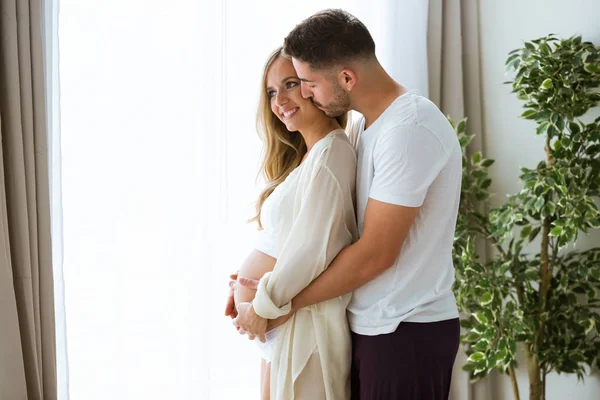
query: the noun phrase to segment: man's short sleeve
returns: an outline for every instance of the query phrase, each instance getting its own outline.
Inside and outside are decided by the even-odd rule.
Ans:
[[[375,145],[373,156],[374,168],[374,176],[368,197],[376,200],[397,205],[412,207],[420,207],[423,203],[428,189],[448,161],[449,157],[442,144],[433,132],[415,124],[406,124],[391,129],[382,134]]]

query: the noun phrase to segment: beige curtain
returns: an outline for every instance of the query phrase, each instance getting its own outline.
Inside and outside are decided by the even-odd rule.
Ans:
[[[56,400],[56,361],[52,263],[51,252],[48,154],[42,35],[42,0],[0,0],[0,243],[0,399],[23,400]]]
[[[428,69],[429,97],[446,114],[456,121],[468,117],[468,132],[476,134],[471,146],[471,151],[483,150],[483,137],[480,72],[478,17],[478,0],[429,0],[428,31]],[[487,400],[493,398],[491,383],[495,376],[476,384],[470,384],[468,374],[461,370],[461,366],[465,363],[466,357],[462,347],[457,357],[450,396],[452,400]],[[485,257],[486,248],[479,248],[480,254]]]

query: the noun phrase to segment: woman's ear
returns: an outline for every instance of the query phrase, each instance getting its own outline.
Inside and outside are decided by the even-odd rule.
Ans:
[[[355,85],[357,81],[357,77],[355,73],[355,72],[350,69],[343,69],[338,75],[338,82],[340,86],[348,92],[352,91],[352,90]]]

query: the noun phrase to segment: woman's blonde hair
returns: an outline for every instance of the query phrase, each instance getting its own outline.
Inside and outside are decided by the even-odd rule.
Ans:
[[[293,170],[298,167],[307,151],[307,147],[302,135],[298,132],[290,132],[282,121],[272,112],[271,101],[266,89],[268,72],[273,63],[281,57],[288,58],[280,47],[271,54],[264,66],[257,117],[257,130],[264,144],[263,158],[261,164],[260,172],[264,177],[267,183],[265,188],[260,194],[256,203],[256,214],[249,222],[257,221],[260,229],[263,229],[260,220],[262,205],[278,185],[282,183]],[[346,112],[344,115],[336,118],[342,129],[346,127],[348,116]]]

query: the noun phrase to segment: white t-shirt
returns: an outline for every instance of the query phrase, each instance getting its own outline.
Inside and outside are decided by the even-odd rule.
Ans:
[[[442,112],[430,100],[409,91],[399,97],[364,131],[364,117],[358,120],[350,137],[358,152],[357,180],[357,214],[359,234],[363,234],[365,209],[369,198],[388,203],[410,207],[420,207],[420,211],[408,234],[395,264],[376,278],[354,292],[348,308],[348,316],[352,332],[365,335],[376,335],[394,332],[402,321],[419,322],[435,322],[459,317],[453,290],[454,274],[452,250],[459,203],[462,174],[462,153],[456,134]]]

